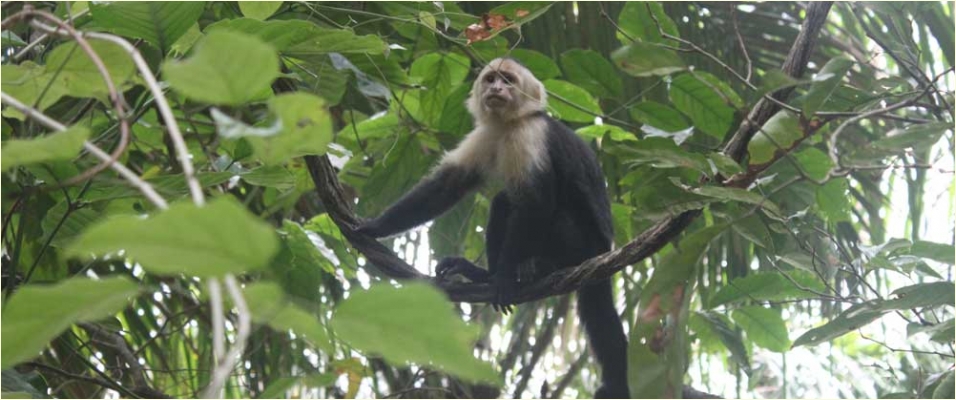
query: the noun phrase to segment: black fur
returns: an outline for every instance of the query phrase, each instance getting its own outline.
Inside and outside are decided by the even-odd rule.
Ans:
[[[495,309],[509,310],[516,290],[519,267],[533,262],[538,276],[563,268],[574,266],[590,258],[610,250],[613,238],[612,218],[603,175],[596,157],[589,147],[568,128],[542,112],[528,118],[543,118],[547,120],[546,144],[549,161],[548,168],[535,172],[525,185],[504,190],[494,197],[486,230],[486,245],[489,267],[487,271],[462,258],[454,257],[443,259],[437,268],[439,277],[460,274],[476,281],[493,281],[498,291]],[[578,308],[592,347],[602,370],[602,385],[594,396],[601,398],[628,398],[626,353],[627,347],[623,326],[614,304],[610,279],[581,288],[578,292]],[[382,215],[362,228],[379,236],[387,236],[415,226],[441,214],[481,181],[474,173],[447,166],[417,186]]]

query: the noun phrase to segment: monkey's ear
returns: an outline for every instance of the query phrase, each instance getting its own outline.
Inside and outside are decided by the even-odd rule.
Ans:
[[[532,97],[539,102],[542,108],[546,107],[547,101],[547,94],[544,86],[542,82],[538,81],[537,79],[533,79],[530,86],[529,91]]]

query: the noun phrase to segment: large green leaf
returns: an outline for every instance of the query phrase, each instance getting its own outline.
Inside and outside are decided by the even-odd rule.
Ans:
[[[251,313],[254,321],[265,324],[280,332],[291,330],[298,336],[303,338],[318,347],[329,353],[333,350],[325,327],[318,322],[318,317],[287,300],[281,288],[277,284],[260,282],[247,286],[243,291],[243,295]]]
[[[63,160],[70,159],[76,156],[91,132],[86,128],[78,125],[69,128],[65,131],[53,133],[42,137],[29,139],[13,139],[4,141],[0,153],[0,171],[5,171],[18,166],[57,160]]]
[[[938,282],[921,283],[904,287],[891,292],[897,297],[893,299],[884,301],[880,304],[881,310],[894,310],[913,309],[927,307],[933,307],[947,305],[951,307],[956,303],[956,286],[953,282],[942,281]]]
[[[291,158],[306,155],[321,155],[326,153],[328,145],[332,138],[332,124],[324,102],[321,98],[306,93],[298,92],[282,94],[270,100],[269,109],[276,116],[281,123],[281,131],[276,135],[263,137],[257,136],[247,137],[254,150],[255,156],[268,165],[274,165],[288,162]]]
[[[464,135],[473,129],[473,124],[472,117],[466,107],[465,103],[470,94],[471,86],[466,83],[462,83],[447,96],[439,121],[438,129],[442,132],[458,136]]]
[[[258,20],[264,20],[276,12],[282,5],[282,1],[242,1],[238,3],[240,10],[244,16]]]
[[[99,25],[114,33],[127,37],[143,39],[165,51],[197,21],[202,13],[206,2],[166,2],[152,1],[150,2],[95,2],[90,4],[90,8],[94,21]]]
[[[105,102],[109,102],[107,85],[99,70],[87,54],[79,48],[77,44],[70,42],[58,46],[51,51],[47,58],[47,74],[51,77],[55,76],[67,89],[67,95],[75,97],[96,97]],[[121,92],[125,84],[134,77],[135,67],[131,57],[126,50],[116,44],[103,41],[91,41],[90,46],[103,63],[112,81]]]
[[[519,48],[512,50],[510,56],[518,61],[534,74],[536,78],[542,81],[560,76],[561,72],[554,60],[547,56],[537,51],[526,49]]]
[[[620,77],[612,64],[599,53],[593,50],[573,49],[561,54],[560,59],[562,67],[565,73],[565,79],[587,90],[595,96],[603,98],[619,96],[623,94],[623,85]]]
[[[72,278],[51,286],[27,285],[20,287],[4,305],[2,331],[2,360],[0,368],[6,369],[37,356],[49,342],[74,323],[93,321],[113,315],[125,307],[129,298],[136,294],[140,290],[135,283],[124,277],[111,277],[106,279],[94,280],[83,278]]]
[[[660,32],[662,30],[673,37],[680,37],[676,24],[664,11],[662,5],[658,2],[648,2],[639,1],[625,3],[618,17],[618,30],[615,35],[620,42],[626,45],[635,40],[646,42],[664,43],[676,45],[675,41],[668,39],[664,39]]]
[[[48,73],[45,66],[35,64],[31,61],[25,61],[19,65],[5,64],[0,67],[0,72],[3,78],[0,82],[0,87],[4,92],[25,104],[33,106],[42,111],[54,104],[67,94],[68,88],[63,80],[55,78],[54,74]],[[22,120],[26,117],[19,111],[12,107],[7,107],[3,112],[3,116]]]
[[[426,174],[434,162],[436,155],[423,152],[421,141],[413,135],[403,135],[393,144],[389,141],[389,147],[393,149],[388,152],[387,157],[377,164],[363,186],[359,204],[357,208],[360,215],[367,216],[377,215],[411,188]]]
[[[762,301],[778,301],[811,298],[817,298],[817,294],[825,290],[825,285],[812,273],[804,271],[787,271],[787,277],[777,272],[757,273],[734,279],[724,286],[711,297],[709,307],[716,307],[733,302],[749,300]]]
[[[672,139],[652,137],[641,140],[626,147],[623,151],[628,157],[623,160],[629,163],[648,164],[656,168],[690,168],[705,173],[710,173],[710,166],[706,158],[700,154],[687,151],[676,145]]]
[[[808,118],[813,116],[826,102],[841,83],[842,80],[854,63],[852,60],[844,56],[839,56],[831,59],[815,76],[807,94],[805,95],[803,103],[803,114]]]
[[[467,380],[496,383],[500,380],[490,365],[473,357],[473,345],[478,336],[477,327],[467,326],[453,310],[452,306],[440,291],[424,283],[409,283],[398,289],[384,283],[371,286],[368,291],[356,291],[338,307],[332,320],[332,326],[337,337],[356,348],[369,353],[379,354],[390,362],[428,364]]]
[[[673,79],[669,92],[669,96],[675,107],[689,117],[693,122],[695,127],[701,131],[718,139],[722,139],[729,129],[734,119],[734,111],[711,86],[691,74],[680,74]]]
[[[197,45],[191,57],[183,61],[175,62],[171,61],[164,64],[164,75],[174,89],[195,100],[214,104],[239,105],[255,100],[259,100],[271,95],[271,83],[279,74],[279,59],[273,48],[255,37],[240,33],[225,31],[215,31],[210,33]]]
[[[711,311],[706,312],[696,312],[689,317],[689,325],[699,330],[708,330],[711,334],[716,335],[730,353],[733,360],[749,375],[751,371],[750,360],[747,348],[744,344],[741,332],[737,329],[733,328],[729,319],[724,315]]]
[[[596,99],[589,93],[585,90],[571,83],[561,80],[551,79],[543,82],[546,89],[549,93],[548,102],[549,107],[553,110],[556,118],[573,122],[593,122],[596,116],[604,115]]]
[[[782,212],[778,206],[764,196],[758,193],[742,189],[729,187],[707,186],[697,188],[684,187],[688,192],[725,201],[731,200],[751,204],[760,207],[766,211],[769,216],[776,218],[783,218]]]
[[[803,137],[803,133],[799,121],[799,117],[793,113],[783,110],[770,118],[758,132],[754,136],[748,145],[748,152],[750,156],[749,164],[754,165],[758,165],[766,163],[772,160],[776,151],[783,151],[793,145],[793,143]]]
[[[326,55],[330,53],[360,53],[381,54],[387,49],[386,45],[379,37],[371,35],[359,36],[348,30],[342,29],[323,28],[313,23],[301,19],[260,21],[252,18],[239,18],[235,19],[223,20],[209,26],[206,31],[210,33],[220,30],[228,30],[252,35],[269,44],[282,55],[298,58],[307,58]]]
[[[872,147],[891,153],[900,153],[909,148],[913,148],[919,150],[927,149],[937,142],[944,133],[948,130],[953,129],[953,125],[945,122],[933,122],[935,123],[917,124],[913,124],[901,129],[894,129],[887,133],[885,138],[880,139],[872,143]]]
[[[630,75],[640,77],[669,75],[685,69],[685,65],[680,57],[673,51],[654,44],[641,42],[633,42],[614,51],[611,57],[616,66]]]
[[[749,339],[758,345],[772,351],[782,353],[788,351],[790,347],[790,342],[786,325],[783,320],[779,309],[773,309],[760,306],[747,306],[741,308],[735,309],[732,314],[734,320],[744,331]]]
[[[424,88],[419,94],[420,107],[427,124],[433,127],[439,126],[446,103],[454,88],[463,82],[468,73],[470,63],[469,59],[464,56],[452,53],[433,53],[417,59],[412,64],[410,70],[410,76],[419,78]]]
[[[911,254],[920,257],[926,258],[951,265],[956,264],[956,250],[953,245],[937,243],[926,241],[917,241],[912,244],[911,250]]]
[[[229,273],[240,273],[265,267],[278,249],[278,241],[272,228],[252,215],[232,196],[223,196],[202,207],[184,202],[174,204],[170,209],[148,219],[129,216],[122,216],[103,221],[88,229],[69,246],[67,254],[71,256],[88,256],[92,254],[113,254],[122,250],[125,255],[137,261],[148,271],[156,274],[167,275],[182,273],[192,276],[217,276]]]
[[[882,316],[887,311],[881,310],[879,301],[870,301],[862,303],[856,304],[852,306],[827,323],[819,327],[811,329],[796,339],[793,343],[793,347],[802,346],[810,346],[826,342],[858,329],[874,321]]]
[[[660,103],[652,101],[644,101],[634,105],[629,109],[629,113],[632,118],[646,125],[648,125],[666,132],[677,132],[690,127],[685,118],[680,112],[670,107]]]

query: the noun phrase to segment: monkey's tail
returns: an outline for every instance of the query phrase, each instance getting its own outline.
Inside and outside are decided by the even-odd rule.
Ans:
[[[611,280],[607,279],[603,281],[582,287],[578,291],[578,310],[588,336],[590,345],[601,368],[602,385],[595,394],[595,398],[628,398],[629,394],[627,382],[627,342],[622,323],[613,300]]]

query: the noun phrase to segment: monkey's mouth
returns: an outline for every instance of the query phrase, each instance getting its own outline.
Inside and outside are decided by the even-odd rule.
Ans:
[[[490,94],[485,96],[484,102],[487,107],[492,108],[496,108],[504,106],[508,103],[508,99],[504,96],[495,94]]]

